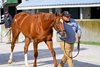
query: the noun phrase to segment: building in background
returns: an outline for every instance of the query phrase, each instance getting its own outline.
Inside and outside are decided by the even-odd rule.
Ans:
[[[2,1],[0,0],[0,23],[1,21],[1,11],[2,5]]]
[[[100,0],[28,0],[23,2],[17,6],[17,10],[21,10],[29,12],[34,13],[42,12],[53,13],[57,12],[60,13],[66,10],[70,12],[72,17],[76,19],[77,19],[77,20],[79,23],[82,29],[82,36],[81,40],[84,41],[100,42],[100,36],[98,36],[100,33],[100,29],[99,31],[100,27]],[[55,32],[54,35],[56,36]],[[99,38],[96,38],[97,37]]]
[[[23,2],[17,6],[17,10],[23,10],[33,12],[37,13],[35,12],[52,12],[50,11],[55,12],[56,11],[61,12],[65,10],[69,11],[71,14],[73,18],[78,19],[96,19],[100,18],[100,0],[58,0],[60,1],[56,0],[27,0]]]
[[[9,11],[10,14],[14,17],[14,16],[17,12],[16,6],[23,1],[19,0],[2,0],[2,10],[1,14],[4,14],[5,11]]]
[[[82,28],[83,33],[82,34],[82,41],[89,41],[100,42],[100,36],[98,36],[100,33],[100,19],[99,21],[100,17],[100,0],[2,0],[3,4],[3,8],[1,8],[1,13],[2,15],[4,11],[8,10],[11,14],[13,16],[17,13],[23,11],[32,13],[45,12],[49,13],[53,13],[57,12],[60,13],[66,10],[70,12],[72,17],[78,20],[78,21],[82,21],[82,23],[80,23],[80,24]],[[3,30],[2,33],[3,35]],[[97,38],[94,37],[99,37]],[[87,23],[88,22],[90,23]]]
[[[2,1],[0,0],[0,23],[1,21],[1,13]],[[0,28],[0,37],[2,36],[1,33],[1,25]],[[2,38],[0,38],[0,41],[1,41]]]

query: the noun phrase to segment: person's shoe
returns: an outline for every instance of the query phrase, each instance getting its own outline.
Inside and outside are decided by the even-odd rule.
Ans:
[[[58,64],[58,67],[64,67],[60,64]]]

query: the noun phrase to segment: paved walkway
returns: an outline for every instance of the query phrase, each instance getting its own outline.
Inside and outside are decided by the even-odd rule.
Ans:
[[[100,46],[86,45],[81,44],[81,50],[79,56],[74,59],[74,67],[100,67]],[[10,44],[2,43],[0,43],[0,67],[25,67],[24,64],[24,52],[23,54],[24,43],[16,43],[16,46],[14,52],[13,62],[12,64],[8,64],[7,62],[9,58],[10,50]],[[53,67],[53,60],[51,54],[48,49],[46,45],[44,43],[40,43],[39,46],[39,51],[38,62],[37,60],[38,67]],[[60,43],[54,43],[54,48],[56,53],[57,61],[59,64],[62,57],[63,52],[61,51],[59,47],[60,47],[59,44]],[[33,65],[33,53],[32,42],[29,47],[28,57],[28,61],[30,65],[30,67],[34,66]],[[75,55],[77,53],[76,49],[74,49],[73,54]],[[67,64],[65,64],[65,67],[67,67]]]

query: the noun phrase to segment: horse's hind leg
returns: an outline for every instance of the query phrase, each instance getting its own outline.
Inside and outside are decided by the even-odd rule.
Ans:
[[[27,56],[27,54],[30,41],[30,38],[26,37],[26,42],[25,43],[24,50],[25,62],[25,66],[28,67],[29,67],[28,63],[27,59],[28,61]]]
[[[58,67],[57,66],[56,54],[53,48],[53,46],[52,41],[48,41],[44,42],[46,43],[49,49],[52,54],[54,62],[54,67]]]
[[[12,63],[13,53],[13,52],[15,45],[16,39],[17,39],[20,32],[19,32],[15,30],[12,32],[12,40],[11,47],[11,51],[10,56],[8,62],[10,65]]]

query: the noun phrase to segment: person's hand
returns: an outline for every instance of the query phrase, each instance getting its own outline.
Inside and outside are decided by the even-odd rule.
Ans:
[[[80,37],[77,33],[76,36],[76,41],[79,41],[81,37],[81,35]]]
[[[61,36],[62,39],[65,39],[67,37],[65,32],[59,32]]]
[[[78,36],[78,40],[79,42],[81,37],[79,36]]]
[[[78,36],[78,40],[82,39],[81,38],[81,36]]]
[[[8,16],[7,20],[11,19],[9,18]]]

